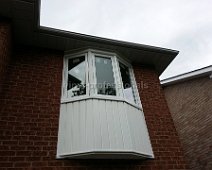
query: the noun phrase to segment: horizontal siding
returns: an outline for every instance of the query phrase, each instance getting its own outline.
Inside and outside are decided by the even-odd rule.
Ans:
[[[98,152],[136,152],[141,154],[145,154],[151,156],[153,155],[146,125],[143,115],[142,111],[124,102],[120,101],[116,101],[97,99],[90,99],[69,103],[61,104],[60,113],[59,132],[57,156],[89,152],[95,151]]]

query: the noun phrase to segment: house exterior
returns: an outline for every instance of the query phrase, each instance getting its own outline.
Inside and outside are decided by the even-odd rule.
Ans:
[[[176,127],[178,133],[182,144],[183,149],[187,158],[189,162],[190,167],[195,170],[204,169],[212,169],[212,156],[211,152],[212,142],[212,105],[211,107],[212,99],[212,90],[211,92],[212,84],[212,65],[204,68],[170,78],[161,81],[165,94],[166,99]]]
[[[110,169],[188,169],[179,139],[160,84],[159,76],[176,56],[178,51],[156,47],[108,39],[48,28],[39,25],[40,1],[28,0],[2,0],[0,4],[0,121],[0,168],[6,169]]]

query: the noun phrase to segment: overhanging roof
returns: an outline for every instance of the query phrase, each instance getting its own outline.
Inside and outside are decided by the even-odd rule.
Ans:
[[[134,43],[110,39],[87,35],[66,31],[40,26],[40,0],[0,0],[0,15],[12,19],[13,27],[14,40],[16,44],[20,44],[37,46],[42,47],[59,50],[66,51],[74,49],[89,48],[102,49],[106,49],[109,51],[117,52],[125,57],[131,61],[131,62],[154,66],[158,74],[160,75],[176,56],[179,52],[175,50],[168,49],[157,47]]]

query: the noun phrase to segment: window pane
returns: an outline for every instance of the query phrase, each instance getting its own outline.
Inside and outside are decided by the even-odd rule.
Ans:
[[[120,70],[123,84],[124,90],[124,94],[126,99],[131,101],[135,102],[135,99],[132,87],[131,81],[130,79],[129,68],[123,64],[119,62]]]
[[[115,96],[116,94],[114,79],[112,64],[112,62],[110,58],[106,58],[98,56],[96,56],[95,59],[96,72],[97,84],[97,92],[98,94],[107,95],[111,95]]]
[[[85,56],[80,57],[71,59],[68,60],[68,83],[67,88],[68,92],[68,96],[74,97],[75,96],[85,95],[86,93],[86,79],[85,62]]]

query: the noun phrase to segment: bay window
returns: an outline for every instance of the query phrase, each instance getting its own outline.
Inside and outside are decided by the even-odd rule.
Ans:
[[[92,97],[103,98],[107,98],[113,100],[123,100],[139,107],[141,106],[135,82],[131,65],[127,62],[122,59],[114,53],[105,52],[101,51],[93,50],[86,50],[81,53],[69,54],[65,56],[64,65],[65,65],[64,70],[63,90],[62,99],[64,101],[72,101],[80,99]]]
[[[134,159],[153,158],[154,156],[151,145],[148,132],[140,102],[132,67],[129,62],[126,61],[116,54],[107,52],[89,49],[78,53],[66,54],[64,58],[63,84],[60,110],[59,129],[58,135],[57,158],[98,159]]]

